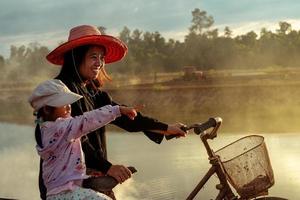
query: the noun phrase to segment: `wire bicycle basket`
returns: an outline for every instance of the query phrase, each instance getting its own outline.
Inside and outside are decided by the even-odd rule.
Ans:
[[[214,153],[219,156],[230,184],[234,187],[238,194],[243,198],[251,198],[256,197],[265,192],[274,184],[274,176],[266,145],[264,141],[264,137],[257,135],[249,135],[238,140],[222,148]]]

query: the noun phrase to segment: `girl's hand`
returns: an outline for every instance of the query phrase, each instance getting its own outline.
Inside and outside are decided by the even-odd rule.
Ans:
[[[123,183],[123,182],[131,177],[131,171],[126,167],[122,165],[112,165],[109,169],[107,173],[109,175],[115,178],[119,183]]]
[[[131,120],[135,120],[133,119],[137,116],[137,112],[135,108],[123,106],[119,106],[119,107],[121,114],[125,115],[131,119]]]

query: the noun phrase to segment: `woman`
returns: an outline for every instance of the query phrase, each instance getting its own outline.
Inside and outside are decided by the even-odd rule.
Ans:
[[[100,90],[100,88],[109,77],[105,71],[104,66],[109,63],[115,62],[120,60],[127,54],[127,46],[121,41],[114,37],[106,35],[102,35],[96,27],[88,25],[74,27],[70,31],[68,41],[55,49],[47,55],[47,60],[53,64],[62,66],[60,73],[56,78],[64,82],[71,91],[83,96],[82,99],[72,104],[72,116],[80,115],[87,111],[106,105],[117,105],[106,92]],[[85,157],[86,166],[91,169],[96,170],[113,177],[120,183],[130,178],[131,174],[130,170],[124,166],[110,163],[107,159],[105,132],[105,126],[86,136],[81,141]],[[164,135],[172,135],[185,136],[186,133],[180,129],[182,124],[169,125],[145,116],[138,112],[134,120],[129,119],[123,115],[111,123],[129,132],[136,132],[143,131],[148,138],[157,143],[161,143],[163,139]],[[43,185],[43,181],[40,172],[40,185],[41,197],[45,199],[45,189]],[[113,198],[115,197],[112,192],[106,194]]]

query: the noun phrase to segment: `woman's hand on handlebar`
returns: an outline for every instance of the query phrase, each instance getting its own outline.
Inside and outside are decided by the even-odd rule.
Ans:
[[[112,165],[109,169],[107,173],[107,175],[111,176],[116,179],[119,183],[123,183],[125,181],[130,178],[132,173],[131,172],[128,168],[122,165]]]
[[[160,130],[150,130],[153,132],[159,133],[170,137],[170,139],[175,137],[177,138],[181,137],[185,137],[187,133],[187,131],[184,131],[184,128],[182,128],[187,126],[181,123],[176,123],[174,124],[168,124],[168,129],[164,131]]]
[[[185,127],[187,126],[181,123],[177,123],[173,124],[169,124],[168,127],[167,132],[166,130],[164,134],[167,135],[176,135],[177,139],[179,137],[185,137],[187,133],[188,132],[184,131],[183,127]]]

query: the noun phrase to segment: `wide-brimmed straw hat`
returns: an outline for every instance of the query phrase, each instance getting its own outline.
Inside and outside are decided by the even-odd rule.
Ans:
[[[47,60],[53,64],[58,65],[62,65],[64,61],[64,54],[69,51],[77,47],[85,45],[95,45],[104,46],[106,51],[105,59],[105,63],[111,63],[122,59],[126,55],[127,51],[127,46],[119,39],[112,36],[106,35],[102,35],[98,28],[94,26],[88,25],[83,25],[72,28],[70,31],[68,41],[62,44],[55,49],[46,56]]]
[[[66,105],[71,104],[82,98],[82,96],[75,93],[71,92],[65,84],[61,81],[57,79],[52,79],[43,82],[36,87],[31,95],[28,100],[30,104],[34,109],[36,111],[45,106],[61,107]]]

